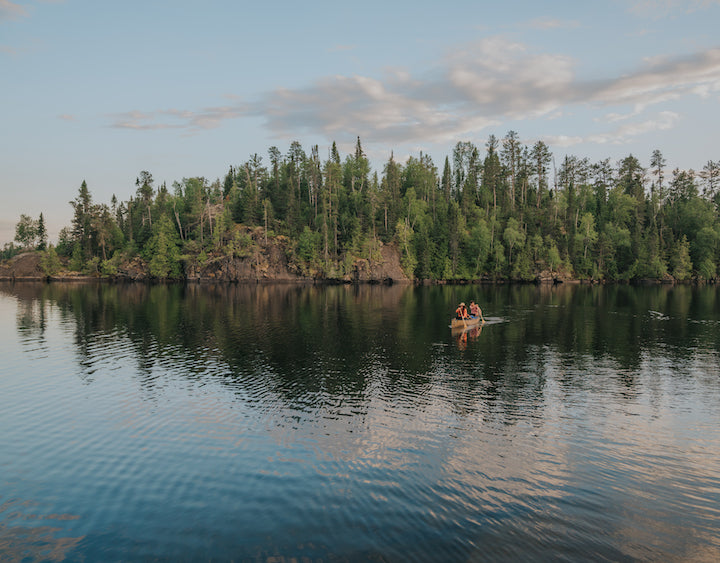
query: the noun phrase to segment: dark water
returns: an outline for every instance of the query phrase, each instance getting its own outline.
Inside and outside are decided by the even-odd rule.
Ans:
[[[547,287],[398,287],[192,286],[0,284],[0,561],[234,560],[247,561],[461,561],[585,560],[720,561],[720,291],[715,288]],[[447,325],[456,302],[478,299],[489,322],[481,329],[454,335]]]

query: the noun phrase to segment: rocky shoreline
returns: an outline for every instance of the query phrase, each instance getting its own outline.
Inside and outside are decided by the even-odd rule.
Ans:
[[[261,253],[243,257],[210,254],[202,263],[196,255],[183,261],[183,277],[175,280],[157,280],[152,278],[147,262],[137,256],[120,264],[116,273],[110,275],[97,273],[85,274],[68,270],[66,260],[57,272],[48,275],[43,269],[41,252],[24,252],[0,264],[0,281],[56,281],[153,282],[162,281],[204,283],[382,283],[412,283],[401,268],[399,250],[393,245],[384,245],[376,259],[355,259],[348,274],[336,277],[316,272],[304,273],[288,261],[287,256],[278,245],[268,245]]]
[[[492,284],[517,283],[517,280],[500,279],[487,277],[464,280],[412,280],[407,277],[400,266],[400,253],[394,245],[383,246],[378,260],[356,259],[352,265],[351,274],[338,277],[302,274],[290,264],[282,251],[274,246],[269,247],[265,253],[251,257],[210,256],[202,265],[195,257],[184,262],[184,277],[174,280],[156,280],[150,276],[147,262],[140,257],[136,257],[120,265],[116,274],[108,275],[97,273],[88,275],[68,270],[66,264],[56,273],[49,275],[43,271],[40,252],[26,252],[0,263],[0,281],[23,282],[104,282],[108,283],[139,282],[156,283],[162,281],[205,284],[216,283],[284,283],[311,284],[342,284],[363,283],[376,284],[413,283],[420,285],[471,284]],[[599,280],[574,278],[560,273],[544,271],[537,274],[535,278],[524,282],[542,285],[575,284],[597,284],[605,282]],[[679,282],[669,275],[661,279],[635,280],[631,283],[646,285],[675,284]]]

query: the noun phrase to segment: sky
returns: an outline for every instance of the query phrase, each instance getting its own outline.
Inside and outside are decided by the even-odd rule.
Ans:
[[[253,2],[222,0],[188,1],[0,0],[0,246],[13,240],[19,215],[44,216],[52,243],[72,219],[71,201],[85,180],[95,203],[109,203],[114,193],[121,202],[134,195],[139,171],[151,171],[157,185],[200,175],[212,181],[257,153],[268,163],[267,149],[275,145],[284,155],[295,140],[308,152],[317,143],[322,160],[335,140],[343,157],[353,151],[357,137],[378,173],[392,152],[400,162],[423,151],[441,168],[457,142],[469,141],[484,149],[489,134],[501,138],[513,129],[528,146],[541,139],[548,144],[558,165],[566,155],[615,162],[633,153],[646,168],[655,148],[665,156],[668,169],[700,170],[710,160],[720,160],[720,34],[720,0],[469,1]]]

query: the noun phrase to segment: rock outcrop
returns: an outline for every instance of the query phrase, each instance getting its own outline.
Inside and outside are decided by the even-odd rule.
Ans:
[[[412,281],[406,276],[401,267],[399,250],[394,246],[382,246],[380,251],[381,259],[377,261],[373,261],[362,259],[356,260],[354,264],[352,281],[357,282],[383,283],[404,282]]]
[[[289,254],[283,241],[273,244],[269,244],[247,256],[242,257],[222,255],[209,257],[202,262],[195,257],[186,260],[184,267],[187,281],[206,282],[222,281],[227,282],[314,282],[357,283],[387,283],[412,281],[401,270],[399,251],[394,245],[381,246],[379,260],[356,259],[352,265],[350,273],[337,276],[321,272],[304,272],[288,258]]]
[[[41,254],[37,252],[25,252],[0,263],[0,279],[14,279],[18,278],[27,279],[44,279],[46,276],[41,266]]]
[[[227,282],[257,283],[262,282],[280,282],[379,283],[412,282],[404,273],[400,265],[400,253],[395,245],[382,245],[375,260],[357,259],[351,263],[342,265],[343,274],[336,274],[341,265],[336,265],[333,271],[327,272],[317,270],[307,271],[291,259],[290,241],[284,237],[277,237],[265,243],[257,242],[237,255],[222,253],[184,256],[182,260],[183,280],[200,283]],[[65,259],[60,271],[48,276],[43,268],[42,261],[43,254],[39,252],[27,252],[0,263],[0,280],[73,280],[96,279],[123,281],[151,281],[149,263],[138,255],[117,265],[116,273],[111,275],[85,274],[67,271],[67,263]]]

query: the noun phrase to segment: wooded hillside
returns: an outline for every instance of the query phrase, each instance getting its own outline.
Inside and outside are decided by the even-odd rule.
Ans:
[[[469,142],[459,142],[440,167],[422,153],[401,164],[391,154],[381,171],[373,171],[358,139],[354,153],[342,157],[334,143],[323,161],[316,145],[308,153],[295,141],[284,154],[276,147],[269,148],[266,159],[257,153],[213,182],[201,177],[185,178],[170,185],[155,185],[151,172],[140,172],[133,195],[128,200],[94,203],[89,187],[83,181],[73,202],[73,224],[62,231],[56,247],[47,247],[43,221],[23,216],[16,230],[16,245],[5,246],[5,258],[23,249],[38,247],[45,253],[49,269],[55,268],[57,255],[68,257],[71,270],[114,274],[120,263],[138,256],[145,260],[152,278],[183,278],[187,263],[203,263],[218,256],[249,256],[270,238],[285,237],[288,262],[302,275],[318,278],[342,278],[357,260],[377,257],[383,244],[393,243],[400,249],[403,272],[415,279],[473,280],[478,278],[532,280],[542,273],[600,280],[626,280],[646,278],[715,279],[720,258],[719,182],[720,162],[707,162],[699,173],[689,170],[666,171],[664,155],[654,150],[647,168],[632,154],[613,164],[607,159],[592,164],[585,158],[566,156],[557,162],[543,141],[525,147],[512,130],[501,140],[492,135],[482,149]]]

